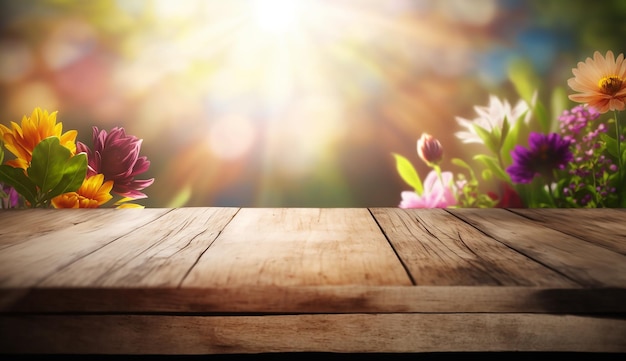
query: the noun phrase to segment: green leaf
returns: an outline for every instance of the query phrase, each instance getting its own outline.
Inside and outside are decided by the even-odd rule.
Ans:
[[[0,164],[2,164],[4,160],[4,151],[2,141],[0,141]]]
[[[452,158],[451,161],[452,164],[459,166],[468,170],[469,170],[471,174],[473,171],[471,167],[464,161],[462,159],[456,158]]]
[[[474,159],[480,161],[487,166],[488,169],[492,171],[495,176],[507,182],[509,181],[509,177],[505,171],[500,167],[496,158],[481,154],[474,156]]]
[[[533,70],[533,67],[531,63],[523,59],[519,59],[512,62],[508,70],[508,76],[521,98],[529,104],[532,104],[532,98],[540,82]]]
[[[483,141],[485,145],[492,153],[497,154],[500,149],[500,145],[498,142],[499,137],[494,136],[494,134],[489,132],[485,129],[475,124],[474,123],[473,127],[477,134]]]
[[[606,150],[608,151],[610,155],[617,158],[618,157],[617,146],[617,142],[615,138],[606,133],[601,133],[600,135],[601,139],[605,142],[606,146]]]
[[[522,119],[526,114],[522,114],[513,125],[508,132],[507,136],[504,140],[501,147],[500,155],[502,159],[503,164],[507,165],[512,163],[512,158],[510,153],[519,142],[520,129],[527,126]]]
[[[540,127],[540,130],[544,133],[549,133],[551,126],[551,121],[549,117],[548,113],[546,109],[541,102],[537,101],[533,109],[534,114]]]
[[[39,188],[38,199],[39,203],[47,204],[52,198],[67,192],[75,191],[83,184],[87,169],[87,161],[86,154],[83,153],[72,156],[70,150],[61,145],[58,137],[48,137],[40,142],[34,149],[30,167],[27,172],[29,177],[35,185]]]
[[[553,124],[549,115],[545,107],[540,101],[536,100],[533,107],[533,99],[537,90],[541,82],[535,73],[532,64],[525,60],[520,59],[511,63],[509,70],[509,78],[520,95],[523,100],[527,102],[532,108],[533,113],[540,127],[540,131],[545,133],[549,132]],[[557,91],[557,96],[561,96],[560,95]]]
[[[459,166],[468,170],[470,176],[470,180],[472,181],[476,181],[475,173],[471,166],[461,159],[457,158],[452,158],[451,161],[452,164]]]
[[[624,187],[624,188],[620,190],[620,197],[619,195],[620,202],[618,205],[619,208],[626,208],[626,187]]]
[[[555,87],[552,93],[551,98],[551,120],[552,118],[551,126],[549,130],[551,132],[557,132],[559,129],[559,123],[558,119],[566,109],[568,105],[568,97],[564,88],[562,87]]]
[[[408,159],[399,154],[393,153],[393,155],[396,161],[396,167],[398,172],[400,176],[407,184],[413,188],[418,195],[421,195],[423,191],[422,183],[419,177],[418,173]]]
[[[15,168],[8,165],[0,165],[0,181],[7,185],[11,186],[32,205],[35,206],[37,202],[37,187],[26,175],[23,169],[19,168]]]
[[[68,159],[63,171],[62,178],[55,188],[46,194],[46,199],[51,199],[61,194],[78,190],[84,181],[87,170],[87,157],[85,153],[80,153]]]
[[[58,137],[53,136],[42,140],[33,150],[31,164],[27,171],[28,176],[39,188],[40,194],[45,194],[57,186],[62,179],[66,162],[71,156],[71,152],[66,148],[60,145],[60,141]]]
[[[493,172],[489,169],[483,169],[482,173],[481,174],[482,178],[486,181],[490,181],[493,176]]]
[[[510,130],[510,123],[507,117],[505,116],[503,120],[503,122],[500,139],[499,144],[502,145],[506,140]]]

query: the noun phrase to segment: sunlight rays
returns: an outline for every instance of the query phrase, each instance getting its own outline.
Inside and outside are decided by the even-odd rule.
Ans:
[[[357,200],[349,189],[364,190],[369,182],[382,182],[385,176],[366,169],[373,158],[379,168],[394,165],[387,157],[391,149],[401,152],[426,126],[434,132],[449,133],[445,122],[453,120],[451,100],[459,96],[461,81],[473,68],[477,47],[488,36],[482,27],[494,17],[493,0],[484,0],[470,11],[457,1],[405,0],[380,1],[368,0],[145,0],[93,0],[94,9],[108,9],[105,17],[96,21],[71,16],[59,22],[42,41],[42,56],[48,72],[55,72],[52,84],[34,81],[9,94],[15,107],[26,90],[39,94],[40,103],[70,101],[69,109],[88,109],[104,128],[125,120],[128,130],[145,138],[145,148],[164,159],[153,164],[155,203],[171,197],[188,201],[188,205],[281,205],[303,196],[307,203],[354,204]],[[36,59],[34,54],[16,52],[15,58]],[[172,188],[183,189],[182,197],[173,196]],[[0,72],[0,80],[10,81],[11,77]],[[334,189],[319,195],[320,189]],[[243,198],[252,203],[237,204]],[[455,6],[458,12],[444,7]]]
[[[406,93],[402,79],[415,74],[441,72],[459,75],[467,64],[462,34],[438,25],[435,20],[411,16],[376,2],[302,0],[298,1],[255,0],[230,2],[220,6],[213,2],[190,2],[191,14],[209,14],[212,21],[204,21],[200,15],[189,16],[196,21],[175,25],[175,29],[158,38],[159,30],[144,34],[149,45],[136,59],[133,72],[122,74],[127,83],[123,88],[140,94],[142,89],[154,91],[154,85],[167,83],[190,72],[197,74],[189,81],[197,92],[189,95],[205,108],[204,125],[194,127],[209,135],[190,137],[205,159],[224,164],[235,164],[245,178],[245,167],[257,167],[260,177],[255,190],[261,203],[271,194],[276,195],[289,182],[315,175],[322,182],[337,182],[337,155],[344,145],[343,139],[353,132],[374,136],[377,119],[349,116],[350,109],[374,106],[383,94],[395,94],[400,98],[416,95]],[[206,199],[206,179],[212,177],[210,172],[182,170],[197,196]],[[396,113],[409,115],[388,117],[390,129],[413,130],[411,108],[420,105],[408,103],[409,108],[398,108]],[[445,69],[439,66],[444,53],[450,53],[450,43],[456,49],[448,59],[459,59],[457,63],[447,63]],[[162,97],[158,103],[147,108],[167,108]],[[159,124],[142,125],[158,132]]]

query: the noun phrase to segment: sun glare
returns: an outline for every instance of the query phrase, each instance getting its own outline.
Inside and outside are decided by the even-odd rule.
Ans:
[[[168,162],[155,162],[155,193],[166,195],[176,182],[188,185],[191,193],[184,196],[197,204],[238,204],[255,199],[253,206],[280,205],[291,201],[288,192],[297,193],[299,204],[351,204],[352,194],[344,189],[349,182],[362,184],[376,179],[344,179],[344,174],[370,168],[373,161],[391,163],[387,156],[403,140],[421,132],[427,123],[447,118],[446,94],[454,90],[445,79],[461,75],[470,65],[474,50],[465,33],[453,24],[467,20],[460,15],[486,23],[492,22],[494,0],[481,0],[484,6],[467,8],[461,1],[389,0],[171,0],[131,1],[115,0],[121,15],[116,23],[98,23],[117,39],[109,44],[120,53],[96,56],[109,46],[98,46],[99,27],[86,21],[65,20],[49,32],[41,52],[45,65],[56,72],[56,86],[65,84],[63,97],[95,103],[89,107],[104,123],[115,124],[122,116],[131,119],[128,130],[143,136],[147,148],[165,138],[175,146],[168,150]],[[26,48],[2,42],[0,49],[12,49],[12,56],[2,53],[0,60],[10,70],[0,71],[0,82],[26,78],[26,72],[34,66],[34,55],[28,55]],[[20,100],[37,96],[41,104],[55,104],[62,101],[51,88],[32,82],[11,93],[11,106],[21,106]],[[442,17],[436,9],[455,5],[458,9],[450,17]],[[224,191],[246,185],[242,193]],[[126,35],[116,27],[130,29]]]
[[[253,9],[254,13],[254,21],[261,31],[277,35],[287,33],[298,23],[299,11],[299,1],[293,0],[255,0]]]
[[[166,94],[180,88],[178,97],[147,97],[152,102],[143,109],[160,109],[154,116],[147,117],[142,127],[157,132],[154,121],[169,108],[171,114],[184,103],[189,110],[199,101],[203,114],[195,126],[199,130],[197,144],[185,148],[190,152],[179,156],[186,159],[211,159],[225,167],[252,167],[259,170],[258,189],[260,202],[283,192],[286,183],[314,178],[320,181],[337,182],[338,157],[348,138],[368,149],[385,134],[375,130],[378,125],[368,115],[353,112],[373,105],[381,92],[390,95],[389,102],[396,110],[387,113],[390,130],[396,128],[409,133],[416,127],[414,110],[424,108],[424,117],[433,113],[427,105],[417,105],[403,87],[394,88],[394,79],[406,71],[457,72],[459,65],[448,62],[442,67],[442,59],[465,59],[462,53],[467,47],[458,36],[442,27],[434,34],[432,29],[437,23],[426,18],[408,23],[401,9],[372,1],[338,0],[254,0],[219,2],[189,1],[186,22],[176,21],[183,10],[169,11],[164,0],[160,0],[157,16],[165,16],[175,28],[149,33],[136,38],[144,49],[119,76],[125,83],[120,90],[139,96],[143,87],[152,94]],[[197,169],[186,173],[190,184],[204,184],[213,175]],[[336,197],[350,197],[344,193],[329,195],[333,202],[350,202]],[[423,67],[435,65],[432,69],[407,69],[409,62]],[[177,121],[160,122],[163,129],[173,126]],[[410,112],[412,116],[404,117],[402,112]],[[437,54],[436,58],[428,58],[428,54]],[[434,94],[432,84],[428,94]]]

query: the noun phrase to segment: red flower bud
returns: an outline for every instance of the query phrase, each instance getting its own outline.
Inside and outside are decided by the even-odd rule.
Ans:
[[[417,151],[420,158],[425,162],[430,165],[436,165],[442,160],[443,156],[443,148],[440,142],[430,134],[423,133],[421,137],[417,142]]]

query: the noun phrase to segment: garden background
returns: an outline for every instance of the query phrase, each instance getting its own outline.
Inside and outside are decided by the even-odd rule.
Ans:
[[[508,78],[510,64],[524,64],[531,72],[541,100],[547,103],[553,87],[565,87],[574,67],[596,51],[626,53],[626,1],[602,0],[592,3],[582,0],[360,0],[28,0],[0,0],[0,124],[19,123],[24,115],[29,116],[36,106],[54,112],[65,130],[78,129],[78,141],[91,142],[92,126],[108,130],[119,125],[143,140],[141,151],[152,163],[142,178],[156,178],[141,203],[148,207],[191,206],[293,207],[396,207],[407,184],[398,176],[392,152],[406,155],[422,175],[429,171],[416,154],[416,141],[424,131],[442,141],[444,152],[442,168],[459,169],[448,162],[455,156],[470,161],[471,155],[484,149],[478,144],[463,144],[454,134],[460,129],[455,117],[474,118],[474,106],[486,106],[492,93],[514,104],[520,99]]]

